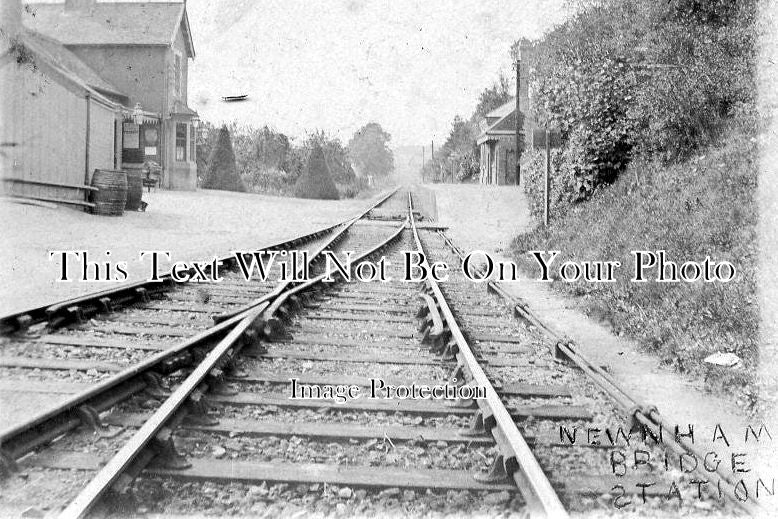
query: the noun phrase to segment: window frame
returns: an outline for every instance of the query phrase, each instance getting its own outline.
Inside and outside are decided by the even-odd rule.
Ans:
[[[189,143],[188,144],[189,125],[185,122],[177,122],[175,125],[175,145],[174,150],[176,162],[187,162],[187,150]],[[183,138],[183,145],[181,145],[181,140],[182,138],[179,134],[179,127],[184,127]],[[179,149],[182,152],[179,154]]]
[[[190,162],[196,162],[196,130],[194,124],[189,123],[189,158]]]

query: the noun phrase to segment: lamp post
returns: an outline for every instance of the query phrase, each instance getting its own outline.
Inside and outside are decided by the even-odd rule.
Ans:
[[[201,134],[203,127],[203,126],[200,119],[198,115],[194,115],[191,119],[191,124],[195,131],[194,135],[198,138],[202,139],[202,135]]]
[[[143,123],[143,111],[139,102],[136,102],[132,112],[132,119],[134,123],[139,126]]]

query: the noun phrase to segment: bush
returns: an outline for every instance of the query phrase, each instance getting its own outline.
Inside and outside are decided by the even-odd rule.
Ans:
[[[706,3],[695,0],[671,0],[667,3],[648,0],[599,0],[584,3],[576,15],[549,33],[538,46],[536,66],[530,80],[537,120],[542,125],[558,127],[562,131],[565,149],[561,167],[556,169],[563,177],[559,184],[570,190],[562,197],[571,203],[591,197],[597,188],[614,182],[637,152],[655,154],[664,159],[682,159],[716,140],[721,127],[740,104],[753,104],[755,59],[754,28],[756,1],[712,0]]]
[[[293,194],[296,178],[292,174],[280,169],[274,168],[258,168],[246,174],[242,177],[245,184],[249,187],[252,192],[257,193],[290,196]]]
[[[322,148],[319,144],[315,144],[308,158],[305,170],[296,182],[294,192],[296,197],[302,198],[319,199],[328,199],[335,200],[339,199],[339,193],[329,171]]]
[[[525,158],[528,154],[527,162],[522,166],[522,182],[530,204],[530,211],[532,216],[542,220],[544,211],[545,175],[545,150],[533,150],[526,153]],[[565,213],[574,201],[570,198],[575,191],[574,185],[576,181],[572,168],[568,167],[563,160],[562,152],[554,148],[551,155],[551,165],[552,171],[551,176],[550,211],[557,218]]]
[[[229,130],[224,125],[219,132],[216,143],[213,148],[209,157],[207,169],[203,179],[201,187],[208,189],[228,190],[233,191],[245,192],[246,188],[237,172],[235,157],[233,150]]]
[[[369,187],[368,183],[365,177],[355,177],[352,181],[345,183],[335,182],[341,198],[355,198],[363,191],[367,190]]]
[[[681,370],[707,377],[712,384],[740,390],[756,371],[758,361],[759,317],[756,294],[757,249],[756,228],[758,211],[756,199],[758,150],[754,136],[755,121],[738,119],[716,145],[684,162],[668,166],[661,159],[637,158],[613,185],[599,189],[588,202],[568,206],[566,213],[552,215],[552,226],[539,228],[516,239],[514,246],[518,260],[531,269],[537,268],[534,261],[527,261],[526,250],[562,250],[557,266],[567,260],[619,260],[622,264],[616,283],[554,282],[553,288],[584,297],[583,304],[592,314],[611,323],[615,330],[637,338],[649,349],[657,352],[664,361]],[[630,283],[633,268],[630,250],[666,250],[670,259],[679,263],[689,260],[702,261],[706,255],[717,261],[728,260],[736,266],[738,274],[730,283]],[[716,351],[732,351],[743,359],[743,367],[725,373],[713,372],[701,360]],[[537,185],[537,167],[532,167],[527,184]]]

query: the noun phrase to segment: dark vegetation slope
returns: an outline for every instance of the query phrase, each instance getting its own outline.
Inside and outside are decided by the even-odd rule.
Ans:
[[[552,196],[552,225],[516,238],[516,258],[524,258],[528,249],[562,250],[566,260],[620,260],[624,265],[617,283],[607,284],[555,282],[555,287],[582,297],[588,312],[612,324],[617,332],[633,336],[678,369],[703,376],[714,385],[736,389],[741,401],[755,402],[751,381],[758,361],[758,310],[755,297],[757,140],[761,120],[755,109],[755,0],[674,0],[658,2],[647,0],[607,0],[581,3],[578,14],[540,40],[531,82],[538,122],[562,130],[563,146],[553,157]],[[737,277],[729,283],[631,283],[630,250],[665,250],[674,261],[730,260],[737,268]],[[523,180],[536,218],[542,214],[543,154],[529,151]],[[734,368],[720,368],[701,361],[712,352],[733,352],[743,360]]]

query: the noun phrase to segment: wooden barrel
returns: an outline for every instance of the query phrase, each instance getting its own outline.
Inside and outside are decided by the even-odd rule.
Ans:
[[[127,178],[127,198],[125,208],[127,210],[136,211],[140,208],[143,190],[143,172],[140,170],[126,170]]]
[[[91,193],[91,200],[95,205],[94,210],[94,214],[111,216],[122,216],[127,200],[127,174],[123,171],[96,169],[92,178],[92,186],[99,190]]]

